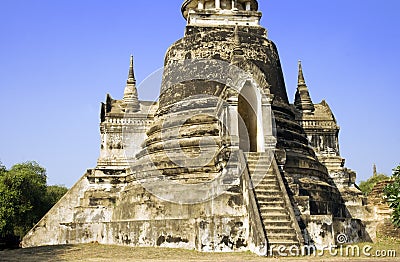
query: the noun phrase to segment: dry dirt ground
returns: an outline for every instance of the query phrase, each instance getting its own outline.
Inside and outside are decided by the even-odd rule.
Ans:
[[[231,262],[236,261],[307,261],[311,260],[318,261],[345,261],[349,260],[364,261],[399,261],[400,255],[400,241],[392,240],[382,240],[376,244],[367,243],[359,244],[361,256],[346,256],[345,251],[343,252],[343,256],[332,256],[326,251],[324,256],[309,256],[285,258],[283,257],[259,257],[249,252],[241,253],[204,253],[179,249],[157,248],[138,248],[119,246],[111,246],[95,244],[42,247],[0,251],[0,261],[27,261],[31,262],[54,261],[227,261]],[[390,250],[396,250],[396,257],[386,257],[376,258],[376,251],[387,251]],[[367,252],[371,254],[370,257],[363,255],[363,248],[369,244],[372,248]]]

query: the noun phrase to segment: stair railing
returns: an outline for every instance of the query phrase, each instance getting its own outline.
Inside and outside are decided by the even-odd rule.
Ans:
[[[278,166],[275,158],[274,157],[271,164],[273,169],[275,174],[276,172],[276,176],[280,187],[283,194],[283,197],[291,220],[296,233],[296,235],[299,241],[300,246],[303,246],[305,242],[300,228],[293,208],[285,185],[283,180],[282,175]]]

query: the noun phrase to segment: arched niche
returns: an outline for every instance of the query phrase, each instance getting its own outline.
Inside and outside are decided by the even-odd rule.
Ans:
[[[262,95],[258,89],[250,81],[246,81],[239,93],[238,98],[238,114],[239,148],[245,152],[264,152],[265,148],[264,143],[264,133],[262,111]]]

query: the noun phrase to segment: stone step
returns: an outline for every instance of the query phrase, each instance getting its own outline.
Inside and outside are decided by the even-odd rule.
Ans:
[[[252,169],[254,169],[256,167],[262,168],[266,170],[270,170],[271,168],[271,166],[269,161],[248,161],[247,164],[248,167]]]
[[[282,195],[279,193],[272,194],[272,193],[267,194],[263,194],[259,193],[259,194],[256,193],[257,200],[269,202],[276,202],[282,199]]]
[[[276,177],[273,175],[268,174],[264,173],[253,173],[249,176],[254,180],[254,179],[265,181],[263,180],[270,182],[278,183],[277,182]],[[265,182],[266,183],[268,182]]]
[[[248,166],[251,167],[259,166],[260,167],[268,168],[269,171],[270,167],[270,163],[271,164],[270,160],[248,160],[247,163]]]
[[[276,182],[276,178],[275,176],[271,176],[267,177],[264,176],[264,179],[262,181],[263,183],[268,184],[274,184],[278,185],[277,180]]]
[[[268,201],[270,201],[282,199],[282,195],[281,192],[267,192],[269,193],[261,192],[256,193],[257,200],[258,199]]]
[[[264,165],[269,167],[271,162],[271,159],[266,158],[264,159],[249,159],[247,160],[247,164],[251,165],[254,164],[264,164]]]
[[[254,162],[256,163],[247,163],[247,168],[248,166],[249,170],[255,171],[253,170],[262,170],[264,172],[270,172],[270,165],[269,167],[268,163],[258,163]]]
[[[272,201],[276,200],[280,200],[283,199],[282,193],[280,189],[281,188],[269,187],[263,187],[255,186],[256,197],[265,200],[267,199]]]
[[[281,212],[277,212],[275,213],[280,213],[280,216],[278,216],[272,217],[268,215],[269,214],[265,212],[261,212],[261,216],[263,220],[268,221],[272,220],[279,221],[291,221],[289,217],[289,220],[285,220],[287,215],[284,211]]]
[[[276,203],[271,204],[259,204],[259,209],[262,214],[263,215],[268,216],[268,213],[275,212],[273,213],[277,213],[286,214],[285,206],[280,204],[280,203]]]
[[[255,168],[249,168],[250,174],[255,175],[264,175],[264,176],[268,174],[268,175],[272,176],[276,176],[273,174],[272,174],[266,169],[259,167]]]
[[[257,200],[260,205],[265,204],[279,204],[277,203],[285,205],[285,201],[284,203],[283,199],[279,198],[268,199],[266,198],[258,197]]]
[[[283,201],[284,201],[282,195],[280,194],[273,195],[271,194],[267,194],[265,195],[257,195],[257,199],[260,201],[270,202]]]
[[[287,214],[287,212],[285,208],[283,207],[276,207],[264,206],[260,206],[260,211],[264,214],[268,215],[268,213],[280,213]]]
[[[268,216],[268,213],[265,211],[269,210],[268,211],[272,209],[275,210],[279,211],[283,213],[285,210],[285,205],[284,205],[280,203],[266,203],[268,204],[263,203],[259,203],[260,207],[260,211],[267,216]]]
[[[271,183],[277,184],[277,182],[276,177],[268,174],[251,174],[250,178],[251,177],[254,180],[261,181],[266,184]]]
[[[253,173],[255,172],[260,173],[267,173],[273,175],[273,173],[271,173],[269,167],[264,165],[248,165],[248,169]]]
[[[272,185],[265,184],[261,181],[260,183],[257,183],[257,181],[252,184],[254,185],[256,189],[257,188],[261,190],[268,190],[272,189],[271,190],[275,189],[279,191],[279,192],[281,191],[279,186],[277,185],[270,184]]]
[[[269,218],[265,219],[263,219],[263,222],[266,228],[268,226],[273,227],[292,227],[292,222],[289,220],[272,220]]]
[[[280,192],[274,195],[274,196],[282,198],[282,193],[279,186],[277,185],[268,185],[264,184],[261,180],[261,182],[257,184],[257,182],[253,183],[253,184],[255,187],[255,189],[259,189],[261,191],[265,191],[269,192],[270,189],[272,191],[270,192],[276,191]],[[272,195],[272,193],[267,193],[266,196],[268,196]]]
[[[279,188],[279,185],[277,181],[276,182],[275,178],[271,177],[259,176],[260,177],[256,176],[254,177],[253,175],[252,179],[256,181],[258,181],[260,182],[259,185],[272,186],[278,186]]]
[[[269,207],[274,208],[285,207],[285,204],[281,202],[258,202],[260,206],[261,207]],[[259,209],[263,210],[261,208]]]
[[[271,207],[271,209],[274,207],[280,207],[279,210],[280,213],[282,209],[284,211],[285,211],[286,214],[286,206],[284,202],[271,202],[263,200],[259,200],[257,201],[260,207],[261,210],[261,208],[266,209],[268,209],[268,207]],[[275,212],[273,213],[277,213],[279,212]],[[267,210],[270,211],[272,211],[271,210]]]
[[[264,183],[264,181],[261,181],[256,187],[260,188],[261,189],[280,189],[279,185],[275,184],[276,183],[270,184]]]
[[[272,158],[269,156],[264,156],[260,155],[258,156],[248,156],[245,158],[249,161],[253,160],[257,160],[261,159],[261,160],[265,159],[263,160],[268,160]]]
[[[248,158],[247,161],[247,163],[251,164],[256,163],[262,163],[269,164],[271,161],[271,159],[267,158],[258,159],[252,158]]]
[[[290,221],[290,217],[285,210],[279,211],[281,212],[276,211],[266,214],[261,214],[263,220],[282,221]]]
[[[247,158],[267,158],[270,156],[268,155],[264,155],[264,153],[251,152],[249,153],[245,153]]]
[[[279,218],[275,218],[278,217],[286,216],[285,217],[284,219],[279,219],[282,220],[291,221],[290,217],[286,209],[285,205],[276,205],[272,204],[270,205],[266,205],[260,206],[260,212],[261,212],[264,219],[270,218],[275,220]]]
[[[269,172],[270,171],[265,168],[260,167],[256,167],[254,168],[249,168],[250,173],[253,174],[261,174],[265,175],[267,174],[272,176],[276,176],[274,174]]]
[[[281,238],[287,237],[290,238],[294,236],[295,237],[297,237],[295,232],[293,228],[289,227],[274,227],[266,225],[264,225],[267,232],[267,233],[273,234],[273,236]]]
[[[268,238],[268,242],[270,247],[273,245],[277,248],[275,249],[276,253],[278,250],[277,250],[279,246],[291,247],[292,246],[300,246],[298,241],[291,240],[285,241],[287,240],[277,239],[272,239]],[[272,251],[274,251],[273,249]]]
[[[271,184],[279,186],[277,185],[279,185],[277,180],[275,176],[265,175],[263,176],[262,176],[261,180],[262,184],[269,185]],[[261,178],[259,176],[255,176],[259,179]]]
[[[250,170],[254,170],[257,169],[265,171],[270,171],[270,167],[268,163],[252,162],[248,162],[247,165]]]
[[[283,198],[282,193],[279,187],[270,187],[260,186],[255,183],[252,185],[256,186],[254,188],[256,192],[257,193],[258,193],[257,197],[270,196],[280,199],[281,198]]]
[[[294,235],[278,235],[274,233],[268,232],[267,230],[267,237],[268,235],[271,236],[267,239],[270,241],[278,242],[282,241],[287,242],[293,242],[298,243],[297,237],[294,233]]]
[[[267,188],[260,188],[256,187],[255,190],[256,191],[256,195],[266,194],[267,195],[277,195],[281,194],[281,193],[280,189],[274,188],[269,189]]]
[[[259,176],[271,178],[271,179],[275,178],[275,175],[270,173],[266,170],[258,169],[249,169],[250,175],[251,177],[255,176]]]
[[[263,221],[291,221],[289,215],[283,211],[281,212],[276,212],[275,211],[274,216],[270,216],[270,215],[264,212],[261,212],[261,216]]]
[[[264,181],[265,177],[264,178],[262,177],[253,177],[252,180],[258,182],[259,182],[258,185],[267,186],[274,186],[279,187],[278,183],[277,182],[269,183],[268,183]]]
[[[264,182],[264,180],[271,181],[276,181],[276,178],[272,176],[266,175],[251,175],[252,182],[253,181],[260,181]],[[267,183],[266,181],[265,183]]]
[[[282,199],[282,195],[280,191],[281,190],[274,190],[276,189],[271,190],[267,190],[258,188],[257,187],[255,188],[256,198],[261,200],[270,201],[265,199],[268,199],[266,197],[270,196],[278,200],[278,199]]]
[[[257,163],[247,163],[247,165],[250,171],[261,171],[267,173],[270,171],[270,167],[268,165]]]
[[[272,181],[276,181],[276,178],[273,176],[271,176],[267,174],[251,174],[251,176],[250,176],[253,181],[265,181],[263,180]]]

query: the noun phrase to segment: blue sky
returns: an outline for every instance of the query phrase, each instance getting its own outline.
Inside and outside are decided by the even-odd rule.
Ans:
[[[0,128],[0,160],[8,167],[21,161],[35,160],[47,169],[50,184],[64,184],[70,187],[83,175],[86,169],[95,167],[99,151],[99,106],[108,92],[115,98],[121,98],[126,80],[130,53],[135,55],[136,77],[139,82],[163,65],[165,51],[171,44],[183,36],[185,21],[179,12],[183,0],[153,1],[118,0],[114,1],[98,0],[1,0],[0,5]],[[400,163],[399,71],[400,55],[400,0],[335,0],[329,1],[313,0],[295,1],[265,0],[260,2],[260,9],[263,13],[262,25],[269,30],[269,38],[277,44],[285,76],[288,94],[293,102],[297,78],[297,60],[302,60],[306,80],[314,103],[326,99],[333,110],[341,128],[340,140],[342,156],[347,159],[347,166],[358,172],[358,180],[366,179],[371,175],[373,162],[377,164],[379,172],[390,174],[392,169]],[[159,86],[147,86],[138,89],[140,98],[146,100],[157,99],[159,92]]]

